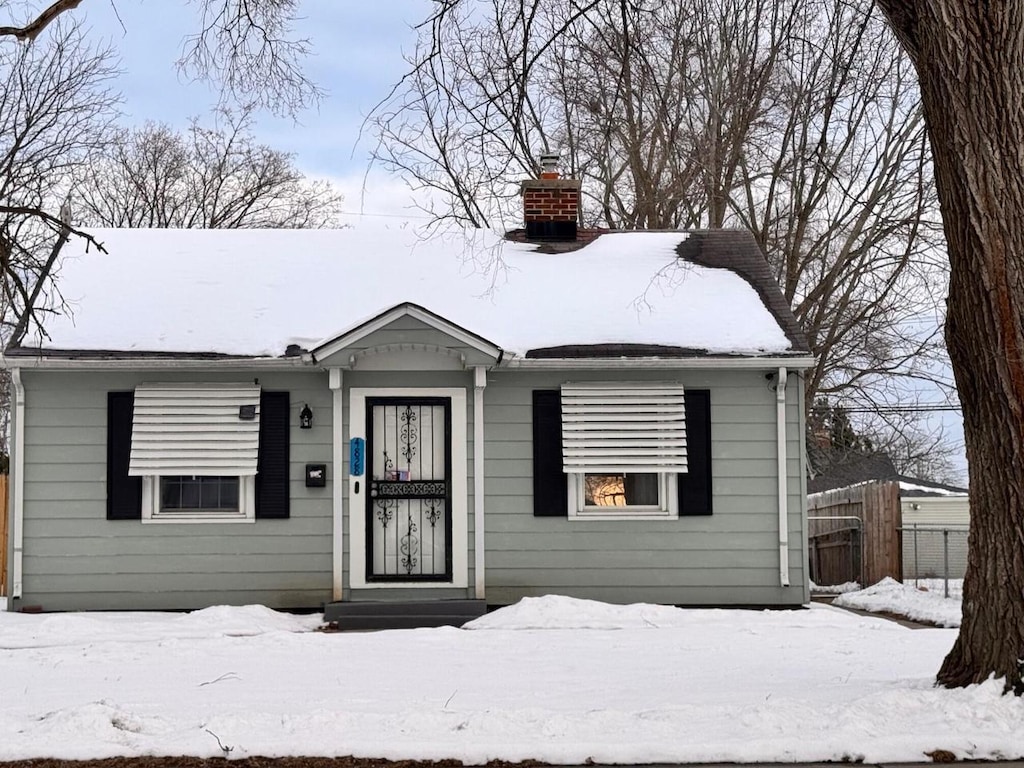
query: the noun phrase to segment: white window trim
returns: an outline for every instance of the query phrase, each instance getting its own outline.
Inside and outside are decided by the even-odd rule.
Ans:
[[[628,521],[645,520],[674,520],[679,518],[678,499],[678,481],[677,474],[673,472],[660,472],[659,477],[659,489],[660,503],[656,506],[650,505],[626,507],[585,506],[584,481],[585,473],[568,473],[568,519],[577,521],[594,520]],[[618,471],[630,472],[631,468],[624,468]]]
[[[350,392],[349,423],[349,438],[366,438],[366,399],[372,397],[443,397],[451,399],[451,469],[452,581],[408,582],[379,582],[366,580],[366,561],[365,557],[366,531],[365,509],[367,484],[365,476],[348,476],[349,548],[349,584],[352,589],[434,589],[447,587],[464,588],[469,587],[468,568],[468,519],[467,396],[465,388],[351,388]]]
[[[255,523],[255,476],[251,475],[239,477],[239,512],[229,512],[220,510],[208,512],[181,512],[159,511],[159,501],[160,475],[147,475],[143,477],[142,500],[142,524],[166,524],[181,523],[190,524],[213,523]]]

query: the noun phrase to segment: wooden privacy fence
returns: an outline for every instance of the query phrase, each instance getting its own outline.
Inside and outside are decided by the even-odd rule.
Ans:
[[[809,563],[810,577],[814,584],[828,586],[861,581],[862,567],[861,551],[863,536],[860,518],[852,516],[836,517],[819,517],[809,516]]]
[[[898,481],[869,482],[814,494],[808,497],[809,537],[812,579],[817,575],[816,583],[823,585],[848,580],[857,581],[864,585],[871,585],[886,577],[902,580],[902,560],[900,491]]]
[[[8,539],[8,475],[0,475],[0,596],[7,596],[7,561]]]

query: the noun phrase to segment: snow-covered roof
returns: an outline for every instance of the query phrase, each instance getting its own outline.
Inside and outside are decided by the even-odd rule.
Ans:
[[[915,479],[911,480],[900,479],[899,484],[902,497],[920,496],[965,497],[969,495],[968,489]]]
[[[577,251],[543,254],[532,244],[511,242],[492,232],[477,230],[428,235],[414,227],[361,222],[340,230],[95,230],[107,254],[76,240],[68,244],[57,273],[57,284],[69,311],[46,321],[47,339],[25,339],[23,349],[175,353],[218,353],[242,356],[280,356],[293,343],[309,350],[402,303],[413,303],[501,347],[507,355],[566,345],[663,345],[714,354],[773,355],[807,352],[777,286],[725,269],[680,259],[677,251],[689,236],[684,232],[607,233]]]

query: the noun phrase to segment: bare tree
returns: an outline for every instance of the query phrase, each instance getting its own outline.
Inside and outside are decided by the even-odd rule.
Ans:
[[[74,201],[85,226],[213,228],[314,228],[336,226],[342,198],[327,182],[307,180],[294,166],[291,155],[257,143],[252,134],[249,112],[233,113],[222,109],[214,126],[206,128],[194,118],[188,132],[178,133],[166,125],[149,124],[137,129],[122,129],[108,144],[104,152],[79,172],[74,187]]]
[[[739,185],[727,193],[734,216],[726,218],[751,229],[773,263],[783,291],[803,325],[820,363],[807,373],[806,388],[809,395],[825,394],[862,409],[875,405],[889,407],[906,398],[919,380],[939,384],[947,398],[952,396],[950,382],[933,363],[944,355],[938,328],[940,294],[932,286],[943,284],[942,242],[922,118],[912,69],[870,4],[807,4],[805,13],[791,26],[788,49],[776,70],[775,97],[760,118],[759,136],[748,144],[740,160]]]
[[[311,48],[308,39],[293,38],[291,28],[298,15],[301,0],[202,0],[198,3],[200,14],[200,31],[186,39],[179,67],[183,73],[220,83],[227,94],[237,101],[248,102],[255,98],[255,104],[278,114],[295,115],[303,109],[318,102],[323,94],[322,90],[305,75],[301,65]]]
[[[1007,690],[1024,695],[1024,313],[1024,110],[1020,107],[1024,85],[1024,3],[966,3],[949,0],[880,0],[879,4],[917,69],[935,166],[951,269],[945,335],[963,408],[966,450],[971,474],[970,496],[971,522],[961,630],[938,675],[939,682],[952,687],[980,683],[993,676],[1003,680]]]
[[[953,451],[942,430],[926,431],[915,425],[902,432],[887,431],[878,449],[891,457],[898,472],[908,477],[963,487],[967,486],[966,480],[953,461]]]
[[[864,456],[885,454],[901,474],[925,480],[964,485],[965,479],[953,462],[956,449],[946,438],[942,425],[929,422],[919,417],[939,410],[934,406],[907,402],[895,407],[851,410],[841,405],[832,405],[828,397],[822,396],[815,401],[807,416],[807,438],[808,472],[811,477],[832,472]]]
[[[2,272],[2,341],[19,341],[29,332],[41,333],[46,315],[60,303],[51,281],[55,259],[70,236],[82,237],[99,246],[92,237],[75,226],[67,202],[70,191],[69,178],[105,146],[117,99],[108,84],[117,73],[109,51],[86,43],[76,23],[53,23],[44,39],[37,39],[32,46],[0,47],[0,268]]]
[[[275,113],[294,117],[303,109],[317,103],[322,96],[322,90],[305,75],[301,65],[310,51],[309,41],[294,36],[292,27],[297,18],[301,0],[195,0],[181,5],[194,5],[198,10],[197,32],[185,40],[178,68],[184,75],[218,83],[226,103],[254,104]],[[41,8],[34,2],[10,2],[0,1],[0,10],[10,10],[11,23],[0,26],[0,43],[5,38],[31,44],[57,19],[70,17],[84,0],[54,0]]]
[[[0,345],[19,341],[31,333],[42,334],[47,315],[60,309],[61,301],[53,280],[57,256],[70,237],[82,237],[97,248],[102,246],[75,225],[67,202],[70,174],[85,163],[104,144],[117,99],[108,85],[117,72],[108,50],[86,44],[78,27],[71,21],[54,23],[33,45],[0,46]],[[6,442],[9,387],[0,380],[0,440]],[[6,457],[6,444],[0,450]]]
[[[937,322],[918,322],[938,315],[935,285],[944,283],[935,199],[914,72],[869,0],[836,5],[830,0],[656,0],[567,4],[551,0],[437,3],[406,78],[370,119],[381,140],[375,158],[415,186],[429,187],[440,200],[432,214],[475,226],[496,226],[519,219],[518,180],[534,172],[536,152],[560,146],[567,172],[582,179],[586,201],[582,224],[617,228],[744,227],[756,234],[808,335],[818,362],[805,379],[808,404],[822,393],[856,407],[896,403],[920,382],[937,383],[952,397],[950,383],[933,361],[943,356]]]

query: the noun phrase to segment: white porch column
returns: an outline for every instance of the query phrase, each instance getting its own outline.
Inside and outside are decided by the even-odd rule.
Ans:
[[[485,483],[484,460],[484,390],[487,384],[486,367],[475,365],[474,370],[474,530],[474,556],[475,598],[481,600],[485,599],[485,538],[484,515]]]
[[[332,392],[332,448],[333,452],[332,473],[332,517],[333,521],[332,566],[332,600],[339,601],[343,597],[343,570],[344,566],[343,545],[343,513],[344,487],[343,470],[344,452],[343,429],[343,407],[344,401],[342,385],[343,381],[341,368],[329,368],[329,386]]]

